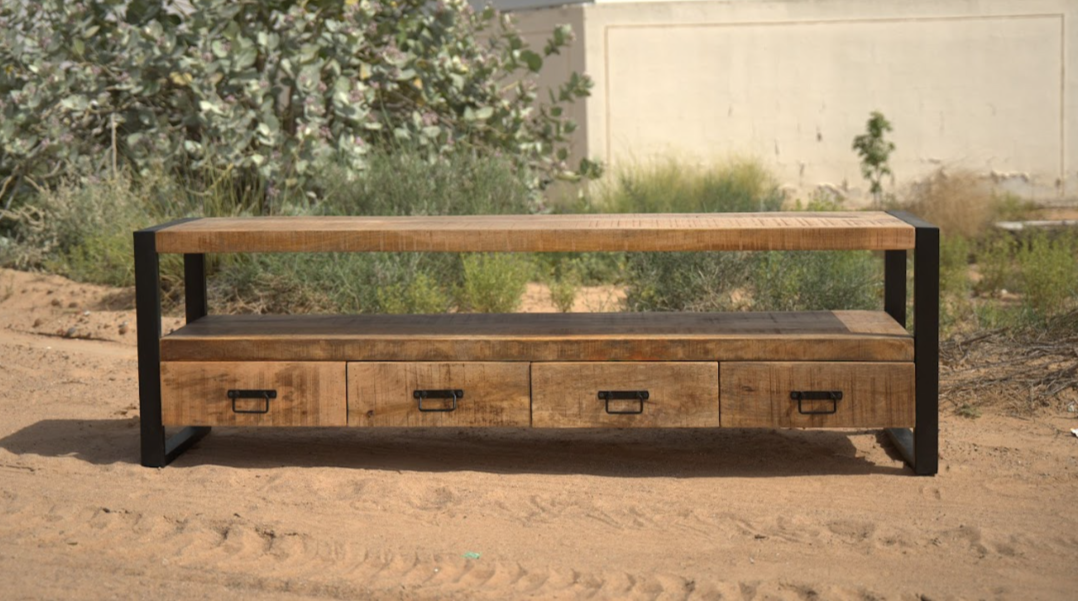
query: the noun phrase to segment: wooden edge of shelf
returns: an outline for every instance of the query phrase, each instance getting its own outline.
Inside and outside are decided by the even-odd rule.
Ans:
[[[769,213],[541,215],[499,215],[416,217],[297,217],[207,218],[185,220],[155,227],[158,251],[164,253],[249,252],[542,252],[570,251],[615,252],[810,250],[902,250],[914,248],[914,226],[897,216],[881,211],[862,212],[802,213],[779,212]]]
[[[619,361],[808,360],[913,361],[913,338],[884,313],[867,311],[758,314],[548,314],[415,316],[415,322],[393,316],[210,316],[183,327],[161,340],[162,359],[170,361],[272,360],[509,361],[607,360]],[[739,325],[738,317],[755,319],[758,327]]]

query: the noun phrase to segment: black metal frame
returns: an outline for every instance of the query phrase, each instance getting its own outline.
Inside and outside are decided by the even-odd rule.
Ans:
[[[134,232],[134,251],[136,294],[136,312],[140,409],[140,431],[141,465],[148,467],[164,467],[210,432],[210,427],[187,427],[168,437],[162,419],[160,359],[161,317],[160,263],[156,243],[156,231],[193,219],[182,219]],[[207,314],[205,257],[201,254],[184,254],[185,304],[186,321],[191,322]]]
[[[888,211],[893,216],[915,227],[914,270],[914,327],[915,401],[916,413],[914,429],[902,428],[886,429],[887,434],[906,462],[919,475],[935,475],[938,471],[939,425],[939,255],[940,236],[938,227],[904,211]],[[907,289],[906,274],[907,254],[906,250],[887,250],[885,254],[885,311],[905,328]]]

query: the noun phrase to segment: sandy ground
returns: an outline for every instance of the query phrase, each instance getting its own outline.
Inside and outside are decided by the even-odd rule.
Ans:
[[[103,599],[107,598],[308,599],[1074,599],[1078,585],[1078,439],[1069,432],[1078,422],[1068,413],[1016,419],[988,409],[975,421],[943,412],[941,474],[932,478],[913,477],[876,431],[493,431],[217,430],[171,466],[160,470],[139,467],[135,335],[130,292],[75,284],[53,277],[0,270],[0,599]]]

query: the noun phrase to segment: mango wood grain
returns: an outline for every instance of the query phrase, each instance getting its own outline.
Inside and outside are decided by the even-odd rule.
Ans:
[[[392,427],[433,426],[459,427],[484,426],[529,426],[530,420],[529,363],[454,362],[444,363],[427,363],[352,362],[348,364],[348,421],[350,426],[388,426]],[[421,412],[413,395],[415,390],[438,390],[459,389],[465,394],[457,401],[455,410],[444,412]],[[424,408],[452,408],[450,400],[429,399],[424,401]]]
[[[913,363],[858,363],[722,362],[720,366],[720,414],[722,427],[796,427],[817,428],[840,427],[912,427],[915,419],[914,368]],[[842,391],[843,398],[834,405],[836,412],[830,415],[804,415],[798,412],[798,402],[790,397],[791,391]],[[830,410],[833,404],[829,401],[802,401],[805,412]]]
[[[257,363],[235,362],[162,362],[161,369],[163,425],[189,426],[345,426],[347,420],[345,366],[344,362],[273,362]],[[234,413],[232,402],[226,394],[230,389],[245,390],[275,389],[278,397],[269,401],[269,412],[264,414]],[[236,399],[236,408],[240,411],[259,410],[265,401],[254,399]]]
[[[579,363],[533,363],[532,368],[532,426],[537,427],[559,428],[578,427],[715,427],[719,426],[718,403],[718,367],[716,363],[619,363],[583,362]],[[606,403],[598,398],[599,391],[639,391],[646,390],[649,396],[639,414],[608,414]],[[640,407],[635,401],[615,400],[610,403],[610,411],[633,411]]]
[[[759,313],[482,314],[310,316],[208,316],[186,325],[160,341],[164,360],[210,361],[345,360],[399,361],[589,361],[846,360],[871,361],[912,361],[913,338],[884,312],[857,312],[856,320],[848,317],[851,312],[815,312]]]
[[[285,217],[207,218],[177,224],[158,231],[155,238],[159,253],[282,252],[347,252],[368,251],[401,252],[419,251],[450,252],[650,251],[909,249],[914,247],[914,227],[885,212],[689,214],[510,215],[411,217]]]

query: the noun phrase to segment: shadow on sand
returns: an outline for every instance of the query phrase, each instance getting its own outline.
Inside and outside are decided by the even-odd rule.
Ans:
[[[289,429],[218,428],[171,464],[170,470],[212,465],[242,468],[348,468],[431,472],[476,471],[495,473],[582,474],[612,477],[762,477],[814,475],[911,474],[909,470],[893,464],[880,465],[858,454],[850,436],[871,437],[870,443],[881,445],[892,460],[899,456],[881,432],[865,431],[710,429],[457,429]],[[0,440],[0,447],[19,456],[29,454],[47,457],[74,457],[93,464],[138,463],[139,435],[138,418],[106,420],[43,420]]]

